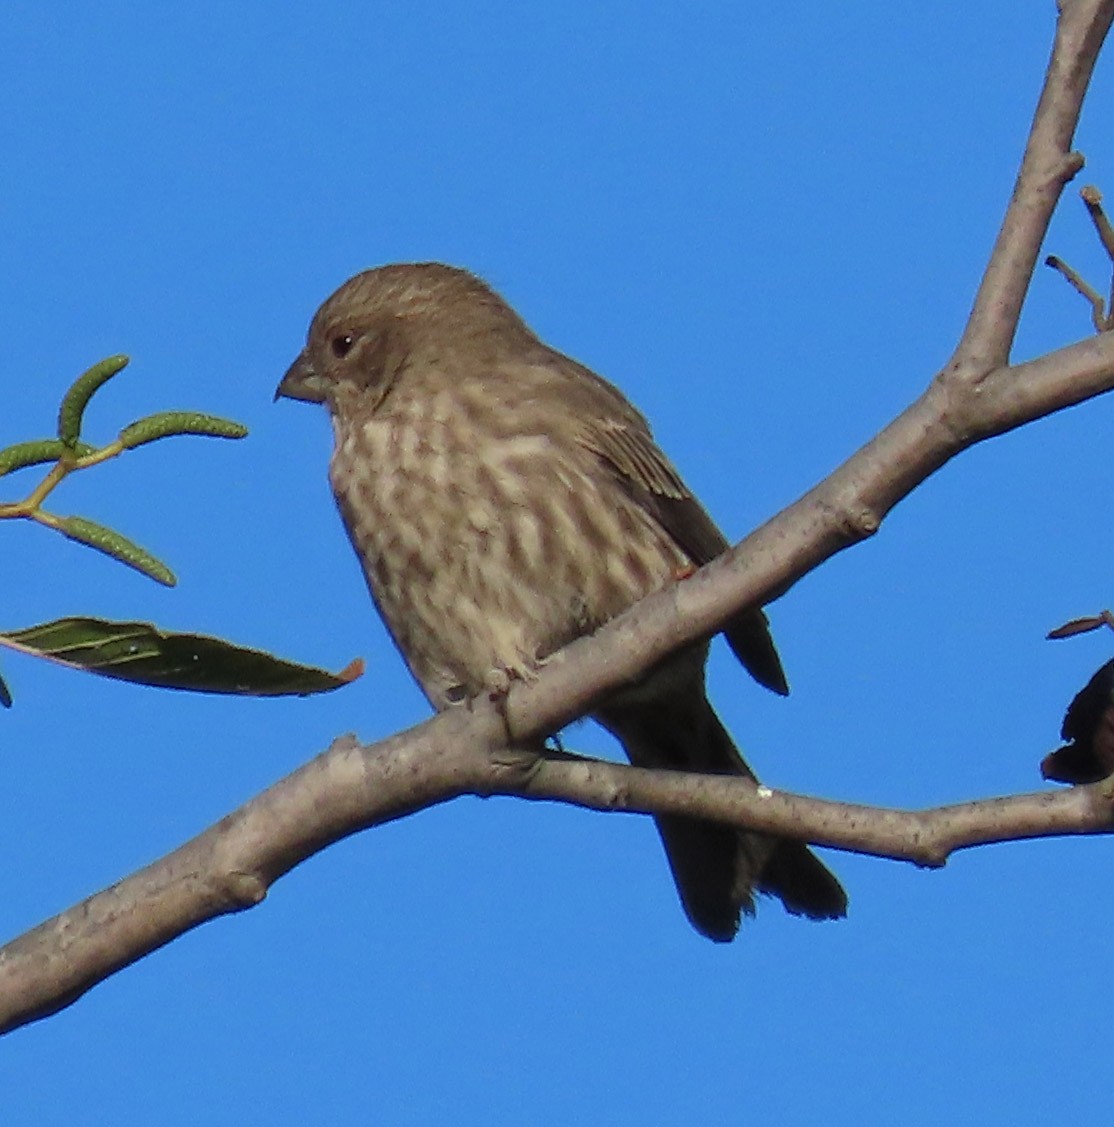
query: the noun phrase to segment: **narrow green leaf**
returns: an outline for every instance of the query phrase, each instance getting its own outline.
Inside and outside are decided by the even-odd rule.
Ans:
[[[204,635],[167,632],[144,622],[122,622],[84,617],[72,617],[0,634],[0,646],[115,679],[165,688],[212,693],[261,696],[308,695],[340,688],[362,674],[363,661],[355,661],[338,674],[281,659],[263,651],[242,647],[222,639]]]
[[[110,379],[127,365],[129,358],[124,355],[115,355],[99,362],[82,374],[66,392],[60,407],[58,426],[58,438],[69,448],[73,448],[80,434],[84,411],[93,394]]]
[[[195,412],[174,411],[160,413],[142,418],[124,428],[120,433],[119,438],[124,448],[133,448],[165,437],[179,435],[196,435],[239,439],[246,436],[249,431],[242,424],[219,417]]]
[[[12,445],[0,451],[0,476],[25,467],[57,461],[66,448],[60,439],[45,439],[24,442]]]
[[[141,547],[114,530],[82,517],[71,516],[57,519],[59,530],[69,538],[95,548],[167,586],[176,586],[176,577],[165,564]]]
[[[66,452],[70,451],[80,457],[93,453],[96,448],[77,441],[72,447],[67,447],[59,438],[28,441],[16,444],[0,450],[0,477],[16,470],[39,464],[55,462]]]

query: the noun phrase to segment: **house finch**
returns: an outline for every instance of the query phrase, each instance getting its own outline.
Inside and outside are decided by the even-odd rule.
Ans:
[[[436,264],[400,264],[367,271],[349,280],[322,305],[312,321],[305,348],[280,382],[276,395],[326,404],[336,433],[329,480],[376,605],[412,673],[436,710],[532,675],[547,656],[728,548],[727,542],[653,441],[647,422],[609,382],[541,342],[512,309],[482,281],[462,270]],[[685,911],[698,931],[718,942],[734,938],[741,912],[754,913],[754,890],[777,896],[789,912],[819,919],[844,916],[847,897],[835,878],[803,844],[683,816],[656,818]],[[635,766],[753,776],[705,697],[706,642],[686,649],[598,707],[593,718],[617,737]],[[789,691],[762,610],[750,610],[729,623],[724,632],[733,651],[758,681],[779,694]]]

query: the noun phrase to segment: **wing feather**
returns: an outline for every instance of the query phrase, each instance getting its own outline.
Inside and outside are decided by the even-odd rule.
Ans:
[[[611,384],[582,367],[566,360],[577,369],[576,395],[586,395],[597,402],[577,405],[577,441],[608,465],[625,490],[645,509],[698,567],[711,561],[729,547],[728,541],[684,483],[678,472],[654,441],[647,421]],[[763,611],[758,609],[739,615],[725,626],[724,635],[736,656],[759,683],[784,696],[789,688]]]

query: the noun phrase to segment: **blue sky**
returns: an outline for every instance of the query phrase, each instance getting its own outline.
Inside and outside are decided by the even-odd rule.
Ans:
[[[329,434],[324,413],[270,398],[318,303],[352,272],[381,262],[434,258],[473,268],[503,292],[545,339],[619,383],[653,420],[657,437],[730,536],[738,537],[826,474],[917,394],[955,344],[1011,186],[1052,36],[1053,4],[994,0],[978,5],[348,4],[10,4],[4,7],[0,187],[1,444],[48,433],[62,389],[92,361],[123,350],[134,360],[88,412],[94,439],[147,412],[183,406],[230,415],[252,428],[245,443],[164,442],[64,484],[55,507],[116,525],[171,563],[181,582],[172,592],[36,527],[4,526],[4,627],[82,612],[212,632],[337,669],[362,654],[370,672],[347,690],[307,701],[232,700],[153,692],[4,656],[17,707],[0,717],[0,843],[6,870],[0,932],[11,937],[171,849],[351,729],[370,741],[422,719],[426,709],[374,616],[326,487]],[[829,853],[852,898],[847,922],[809,926],[768,904],[731,947],[713,947],[687,928],[649,821],[504,800],[462,800],[344,842],[283,879],[260,909],[203,927],[0,1045],[0,1087],[10,1123],[672,1123],[1055,1122],[1108,1109],[1106,1023],[1095,993],[1114,918],[1108,841],[1004,845],[959,855],[941,872]],[[717,648],[710,677],[716,705],[766,782],[819,795],[912,807],[1035,788],[1068,700],[1112,651],[1108,636],[1044,643],[1048,628],[1111,603],[1111,404],[1103,399],[965,453],[899,507],[877,537],[806,578],[770,610],[794,693],[785,701],[762,692]],[[1029,357],[1087,334],[1086,308],[1051,271],[1038,273],[1015,354]],[[1101,65],[1079,136],[1091,179],[1110,187],[1110,61]],[[1047,246],[1102,282],[1102,263],[1080,205],[1066,199]],[[604,738],[581,726],[569,746],[609,755]]]

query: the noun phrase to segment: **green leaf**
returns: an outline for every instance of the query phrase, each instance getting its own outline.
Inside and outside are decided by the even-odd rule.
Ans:
[[[363,661],[355,661],[338,674],[281,659],[269,653],[244,647],[212,636],[166,632],[149,623],[112,621],[86,617],[65,618],[12,632],[0,633],[0,646],[108,677],[156,687],[212,693],[260,696],[305,695],[334,690],[362,675]]]
[[[139,546],[116,531],[82,517],[72,516],[57,518],[57,527],[66,537],[95,548],[167,586],[175,586],[177,581],[173,573],[164,563]]]
[[[58,461],[68,450],[81,458],[94,452],[96,448],[77,441],[72,447],[67,447],[60,439],[44,439],[18,443],[0,450],[0,477],[16,470],[35,465]]]
[[[79,438],[84,411],[93,394],[129,363],[127,355],[114,355],[103,360],[83,373],[65,393],[59,410],[58,437],[68,448],[73,448]]]
[[[125,427],[120,433],[119,438],[124,448],[133,448],[168,436],[185,435],[196,435],[237,439],[245,437],[249,431],[242,424],[219,417],[195,412],[171,411],[145,417]]]

